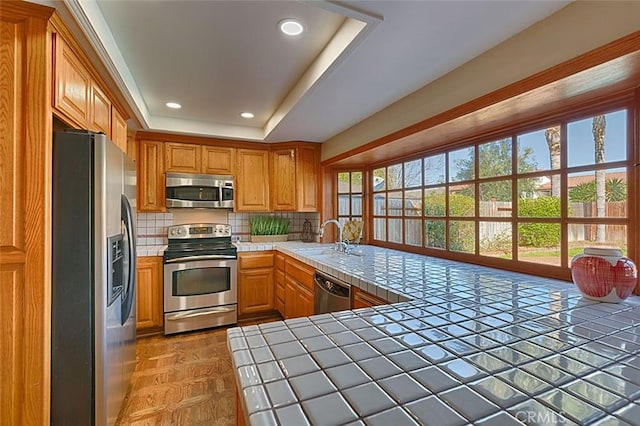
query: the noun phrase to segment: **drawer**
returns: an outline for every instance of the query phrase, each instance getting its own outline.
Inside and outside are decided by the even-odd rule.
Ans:
[[[239,253],[238,260],[238,265],[240,270],[248,269],[261,268],[268,268],[273,267],[274,263],[274,252],[257,252],[255,253]]]
[[[286,261],[285,271],[287,276],[292,278],[296,281],[301,284],[309,290],[313,290],[314,284],[314,276],[315,270],[311,267],[301,262],[291,258],[287,258]]]
[[[284,280],[282,283],[276,282],[276,298],[278,298],[284,301],[285,299],[285,289]]]
[[[281,270],[284,271],[285,267],[285,256],[282,254],[278,254],[280,253],[276,254],[276,268]]]

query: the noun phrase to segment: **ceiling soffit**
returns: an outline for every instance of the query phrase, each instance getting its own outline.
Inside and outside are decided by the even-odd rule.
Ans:
[[[252,127],[231,122],[213,122],[202,119],[170,117],[159,115],[157,110],[149,107],[141,89],[125,59],[97,1],[81,0],[64,0],[67,7],[76,20],[129,104],[133,109],[137,121],[143,128],[171,132],[187,133],[256,141],[271,141],[270,135],[276,135],[280,124],[341,62],[352,53],[378,23],[382,21],[382,17],[370,15],[335,3],[323,2],[302,2],[313,7],[319,7],[330,13],[340,15],[343,20],[328,42],[319,51],[316,57],[300,76],[296,76],[289,85],[290,89],[282,99],[274,103],[274,107],[262,116],[263,125]]]

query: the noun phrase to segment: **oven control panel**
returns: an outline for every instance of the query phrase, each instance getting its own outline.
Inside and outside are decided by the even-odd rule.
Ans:
[[[231,225],[227,224],[209,223],[200,223],[198,224],[185,224],[172,226],[168,227],[168,239],[190,239],[205,238],[228,237],[232,236],[231,229]]]

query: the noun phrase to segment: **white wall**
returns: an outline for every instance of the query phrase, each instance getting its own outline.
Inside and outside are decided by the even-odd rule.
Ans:
[[[323,161],[465,103],[594,49],[636,31],[640,30],[640,1],[588,1],[578,0],[451,72],[323,143],[321,157]]]

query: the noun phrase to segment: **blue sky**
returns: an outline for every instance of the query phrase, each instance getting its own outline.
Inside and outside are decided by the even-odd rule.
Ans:
[[[567,127],[568,161],[568,167],[595,164],[594,145],[592,130],[592,118],[570,122]],[[627,110],[619,110],[605,115],[606,122],[605,141],[605,162],[617,161],[626,159],[627,118]],[[519,136],[517,142],[521,145],[532,147],[534,152],[533,156],[540,170],[545,170],[550,168],[548,148],[544,134],[545,128],[538,131]]]

